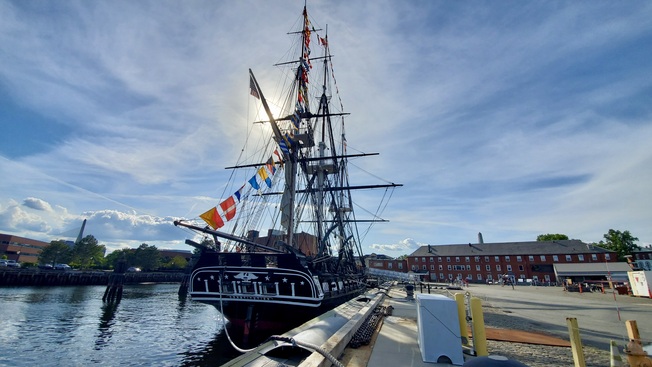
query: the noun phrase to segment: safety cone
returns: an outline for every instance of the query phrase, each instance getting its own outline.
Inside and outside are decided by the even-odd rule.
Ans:
[[[620,354],[618,346],[615,340],[611,340],[610,343],[610,367],[620,367],[624,366],[621,355]]]

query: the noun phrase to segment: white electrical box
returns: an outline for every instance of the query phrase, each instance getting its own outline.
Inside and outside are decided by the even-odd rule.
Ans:
[[[418,294],[416,298],[418,337],[418,341],[423,361],[434,363],[445,363],[449,361],[455,365],[462,365],[464,361],[461,336],[458,315],[457,304],[454,300],[442,295],[426,294]]]

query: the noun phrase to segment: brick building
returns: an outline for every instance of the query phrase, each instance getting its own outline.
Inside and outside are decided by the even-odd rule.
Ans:
[[[365,256],[366,267],[370,269],[386,270],[391,271],[399,272],[403,272],[407,273],[409,269],[407,265],[407,260],[402,260],[394,259],[388,256],[384,255],[372,254],[366,257]]]
[[[541,282],[556,282],[554,268],[554,264],[581,263],[601,263],[617,261],[617,253],[576,240],[562,240],[558,241],[542,241],[466,244],[423,246],[408,256],[407,263],[409,270],[418,275],[423,281],[442,282],[450,282],[454,280],[467,280],[471,282],[480,283],[499,280],[503,274],[507,274],[517,280],[522,279],[530,279]]]
[[[22,237],[6,234],[0,234],[0,255],[6,255],[9,260],[15,260],[22,263],[38,263],[38,257],[43,248],[49,245],[50,243]]]
[[[652,246],[648,245],[640,250],[632,252],[632,259],[635,263],[638,269],[645,270],[649,271],[652,270]]]

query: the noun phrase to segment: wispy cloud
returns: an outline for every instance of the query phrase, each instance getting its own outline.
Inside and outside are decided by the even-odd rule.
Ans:
[[[348,117],[348,143],[352,150],[380,152],[382,156],[354,162],[358,169],[403,184],[382,216],[392,222],[375,226],[365,239],[365,252],[386,251],[397,256],[419,244],[468,243],[481,231],[487,241],[534,240],[540,233],[562,233],[588,242],[599,241],[610,228],[629,230],[644,243],[652,242],[649,205],[652,155],[647,147],[652,137],[652,65],[650,3],[525,3],[514,1],[494,4],[434,1],[361,3],[316,1],[308,5],[316,26],[328,31],[334,58],[334,71]],[[0,58],[0,135],[12,137],[0,147],[0,171],[9,173],[0,183],[0,231],[42,238],[76,228],[84,217],[89,218],[88,230],[115,249],[127,243],[157,242],[180,247],[186,233],[171,225],[172,217],[194,217],[220,197],[229,173],[221,169],[233,163],[256,112],[247,102],[247,68],[253,68],[271,99],[275,99],[275,70],[268,65],[283,60],[290,39],[286,35],[301,12],[294,3],[196,1],[190,4],[165,1],[64,2],[60,3],[0,1]]]

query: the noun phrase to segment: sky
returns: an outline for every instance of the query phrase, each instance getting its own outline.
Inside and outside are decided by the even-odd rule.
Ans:
[[[389,182],[401,183],[381,216],[390,222],[377,225],[364,237],[363,252],[400,256],[425,245],[476,243],[481,232],[485,242],[534,241],[539,234],[560,233],[588,243],[601,241],[609,229],[630,232],[642,247],[652,242],[652,3],[644,1],[381,1],[308,0],[308,11],[314,25],[327,29],[339,91],[348,116],[347,143],[358,151],[379,153],[366,168]],[[160,248],[192,250],[183,243],[189,234],[171,224],[174,219],[196,217],[221,198],[220,183],[226,181],[244,137],[249,99],[248,68],[256,70],[263,91],[276,70],[272,65],[284,59],[304,1],[218,0],[0,1],[0,232],[46,241],[76,238],[83,218],[88,220],[85,232],[94,236],[110,250],[147,244]]]

